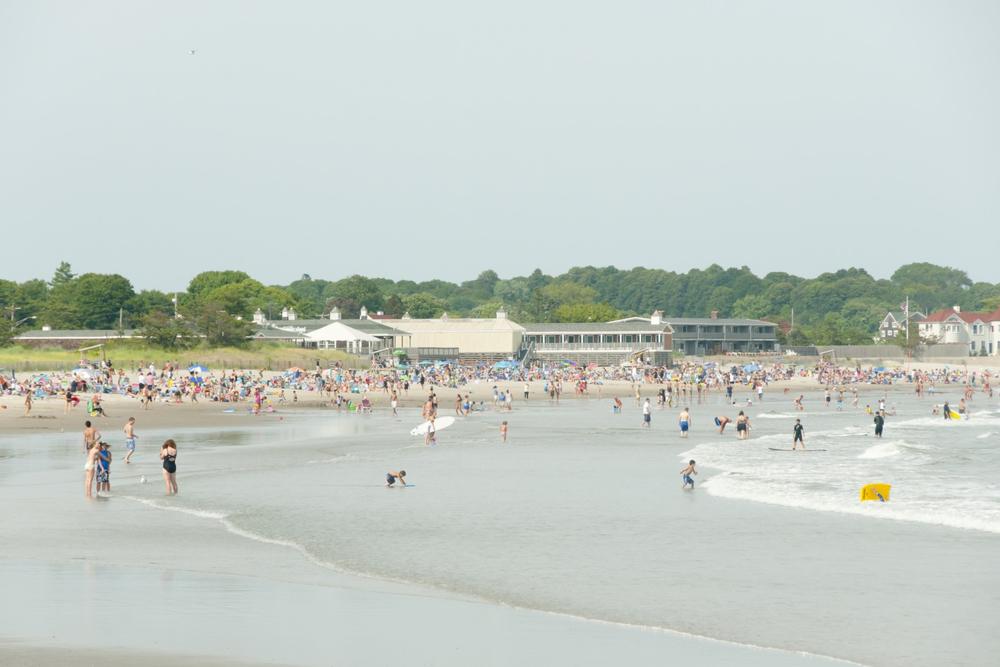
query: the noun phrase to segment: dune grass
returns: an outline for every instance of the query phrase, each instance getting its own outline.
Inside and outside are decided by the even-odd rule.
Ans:
[[[109,341],[103,351],[116,368],[132,369],[152,363],[158,367],[169,361],[183,367],[198,363],[213,369],[233,368],[250,369],[283,370],[293,366],[311,369],[319,362],[323,368],[337,361],[348,367],[367,366],[366,361],[340,351],[326,350],[312,350],[273,343],[253,343],[244,348],[222,348],[198,347],[182,350],[166,350],[131,341]],[[54,371],[73,369],[82,358],[79,352],[56,347],[36,347],[12,346],[0,349],[0,369],[19,371]],[[91,361],[101,359],[101,350],[91,350],[83,354]]]

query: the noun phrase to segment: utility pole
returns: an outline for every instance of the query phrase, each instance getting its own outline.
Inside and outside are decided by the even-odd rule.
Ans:
[[[791,307],[791,319],[789,331],[789,336],[794,330],[794,307]]]
[[[904,319],[906,331],[906,336],[907,348],[908,346],[910,337],[909,306],[909,299],[907,295],[905,303]]]

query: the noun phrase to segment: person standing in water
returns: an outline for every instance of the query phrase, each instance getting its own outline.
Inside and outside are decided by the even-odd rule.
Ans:
[[[500,433],[503,443],[507,443],[508,429],[508,423],[506,420],[501,423],[500,429]]]
[[[166,486],[167,495],[176,495],[178,492],[178,486],[176,480],[176,465],[177,447],[174,440],[168,438],[161,447],[160,458],[162,460],[163,474]]]
[[[793,445],[792,450],[796,450],[801,443],[803,451],[805,448],[803,435],[804,429],[799,418],[797,419],[793,428]]]
[[[651,428],[651,408],[650,399],[646,398],[643,404],[642,409],[643,427],[647,428]]]
[[[744,411],[740,411],[736,420],[736,427],[739,440],[744,440],[748,439],[749,435],[750,422],[748,417]]]
[[[425,437],[424,439],[425,445],[429,445],[436,444],[436,434],[435,417],[432,415],[429,420],[428,426],[425,432]]]
[[[882,438],[885,419],[884,416],[885,415],[884,411],[880,411],[875,414],[874,418],[875,432],[875,437]]]
[[[683,484],[682,488],[689,488],[694,489],[695,484],[692,475],[698,475],[697,471],[695,467],[695,460],[691,459],[686,467],[679,472],[683,478]]]
[[[87,457],[84,469],[85,471],[85,498],[93,498],[93,487],[100,456],[100,447],[91,445],[87,450]]]
[[[124,464],[129,464],[135,449],[135,441],[137,436],[134,431],[135,418],[131,416],[125,425],[124,424],[123,430],[125,437],[125,445],[127,453],[124,459]]]
[[[690,425],[691,425],[691,419],[688,408],[686,406],[679,415],[679,425],[681,433],[681,437],[687,438]]]

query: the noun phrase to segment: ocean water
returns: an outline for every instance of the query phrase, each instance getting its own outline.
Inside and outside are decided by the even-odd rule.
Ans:
[[[146,433],[143,443],[169,436],[179,441],[179,497],[164,498],[153,452],[139,451],[134,471],[118,464],[113,474],[115,499],[158,514],[179,512],[246,539],[288,548],[315,566],[427,586],[500,604],[841,658],[871,665],[987,665],[1000,649],[996,606],[1000,600],[1000,576],[993,565],[1000,554],[1000,410],[976,401],[970,420],[952,424],[930,416],[930,403],[899,394],[883,440],[873,439],[870,417],[857,409],[829,410],[810,399],[806,413],[793,414],[790,400],[768,400],[747,409],[754,427],[751,441],[737,442],[734,429],[721,438],[710,425],[714,416],[738,411],[715,398],[692,409],[694,424],[690,439],[679,438],[676,410],[654,410],[651,430],[642,428],[637,406],[612,416],[608,400],[519,403],[514,413],[477,413],[440,432],[437,446],[428,447],[407,432],[421,420],[415,410],[364,415],[311,412],[291,414],[265,428],[248,428],[250,417],[234,414],[232,428]],[[41,484],[40,504],[56,467],[77,478],[79,465],[64,453],[41,454],[28,440],[12,453],[22,461],[18,484]],[[894,484],[889,504],[859,503],[859,486],[872,481]],[[808,452],[771,451],[768,447],[791,447],[791,425],[798,416],[806,426]],[[684,492],[678,472],[689,457],[698,460],[697,489]],[[409,488],[384,488],[385,471],[407,469]],[[509,443],[500,444],[499,423],[510,421]]]

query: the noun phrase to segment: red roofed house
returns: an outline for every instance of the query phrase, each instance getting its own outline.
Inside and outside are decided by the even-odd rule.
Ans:
[[[962,312],[959,306],[935,311],[919,324],[919,330],[922,337],[933,339],[940,343],[964,343],[968,345],[970,354],[978,354],[997,355],[1000,350],[1000,309],[993,312]]]

